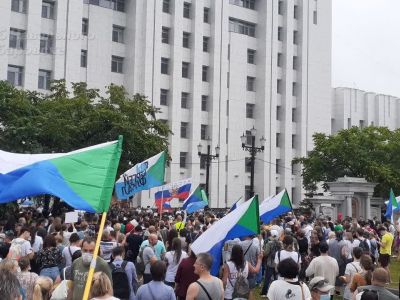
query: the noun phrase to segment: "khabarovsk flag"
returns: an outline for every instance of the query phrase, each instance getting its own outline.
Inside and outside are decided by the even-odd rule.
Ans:
[[[196,254],[207,252],[211,254],[213,258],[213,263],[211,272],[214,276],[218,276],[222,253],[222,249],[226,241],[247,236],[256,235],[260,233],[259,214],[259,207],[258,196],[256,195],[250,199],[233,211],[215,223],[195,240],[191,247],[192,251]]]
[[[389,200],[387,204],[386,212],[385,216],[386,218],[390,218],[392,223],[393,223],[393,212],[399,208],[399,205],[395,197],[392,188],[390,191],[390,195]]]
[[[263,201],[260,205],[260,218],[264,224],[267,224],[277,217],[290,211],[292,211],[292,204],[286,189],[284,189],[278,194],[273,197],[269,197]]]
[[[203,208],[208,205],[208,200],[205,191],[198,186],[188,197],[184,202],[182,208],[182,209],[186,210],[187,213],[192,213],[197,211]]]
[[[18,154],[0,151],[0,203],[5,203],[26,197],[48,194],[58,197],[76,209],[94,213],[107,212],[111,201],[115,180],[122,149],[122,136],[117,141],[109,142],[66,153],[48,154]]]
[[[245,199],[241,196],[232,206],[228,212],[228,213],[234,210],[245,202]]]
[[[137,193],[143,190],[147,190],[153,187],[160,186],[164,184],[164,179],[166,158],[166,154],[164,151],[142,162],[135,165],[135,166],[123,173],[115,184],[115,189],[118,199],[125,200]]]

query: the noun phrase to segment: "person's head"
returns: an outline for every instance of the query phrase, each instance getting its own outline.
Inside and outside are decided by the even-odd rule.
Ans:
[[[379,226],[378,228],[378,232],[382,237],[385,233],[386,235],[387,230],[385,226]]]
[[[119,223],[115,223],[113,227],[114,231],[119,232],[121,231],[121,224]]]
[[[360,264],[361,266],[366,272],[364,276],[365,279],[368,285],[371,284],[372,280],[372,272],[374,268],[374,265],[370,255],[362,255],[360,259]]]
[[[270,232],[272,240],[273,239],[277,239],[279,236],[278,231],[276,230],[271,230]]]
[[[148,238],[149,244],[149,245],[154,246],[157,244],[158,240],[158,238],[156,234],[150,234]]]
[[[122,246],[118,246],[112,249],[112,256],[115,260],[116,257],[123,257],[124,253],[124,248]]]
[[[152,280],[155,281],[162,281],[165,279],[166,269],[166,265],[164,261],[159,261],[159,260],[150,265],[150,272],[152,276]]]
[[[21,286],[18,279],[17,278],[13,273],[9,271],[4,269],[0,269],[0,290],[1,298],[4,300],[22,300],[22,296],[20,290],[21,290]]]
[[[376,286],[378,286],[385,287],[385,286],[389,281],[389,275],[387,271],[383,268],[376,268],[372,274],[372,276],[371,283]]]
[[[11,230],[9,230],[5,232],[5,242],[7,243],[11,243],[11,242],[14,238],[14,232]]]
[[[76,233],[72,233],[69,239],[69,241],[71,245],[75,245],[79,244],[81,240],[80,239],[79,235]]]
[[[104,230],[102,234],[102,241],[109,241],[110,239],[110,234],[109,230]]]
[[[82,251],[81,249],[82,255],[82,262],[85,266],[89,266],[92,260],[95,249],[95,240],[91,237],[87,237],[83,240],[82,245]]]
[[[379,296],[377,291],[373,290],[364,290],[362,294],[360,300],[379,300]]]
[[[157,231],[155,226],[151,225],[150,227],[149,225],[148,232],[151,234],[156,234]]]
[[[20,229],[19,233],[19,237],[28,241],[31,239],[31,232],[29,227],[28,226],[24,226]]]
[[[362,228],[357,228],[356,232],[356,236],[359,238],[364,236],[364,229]]]
[[[30,269],[30,261],[28,257],[23,257],[18,260],[18,264],[22,272],[23,271],[29,271]]]
[[[182,220],[182,216],[178,214],[176,218],[176,222],[181,222]]]
[[[353,257],[358,260],[360,259],[363,253],[363,249],[360,247],[354,247],[353,250]]]
[[[32,299],[35,300],[49,300],[51,295],[51,293],[53,286],[53,282],[51,278],[44,276],[39,276],[36,280],[33,291],[33,294]]]
[[[93,275],[92,286],[90,292],[90,299],[94,298],[101,297],[108,295],[109,296],[113,296],[113,290],[111,282],[108,276],[103,272],[97,272]]]
[[[277,268],[280,275],[280,276],[285,278],[292,279],[297,277],[299,272],[298,265],[292,258],[288,258],[283,260],[279,263]]]
[[[335,287],[333,286],[328,284],[324,277],[320,276],[315,276],[310,282],[309,287],[311,292],[312,298],[312,300],[319,300],[321,297],[321,295],[329,295],[329,291]]]
[[[243,250],[241,246],[237,244],[233,246],[231,252],[231,259],[230,259],[235,265],[237,269],[245,267],[244,266],[244,259]]]
[[[18,264],[16,260],[8,258],[4,259],[0,262],[0,269],[7,270],[15,274],[17,273],[18,269]]]
[[[54,235],[51,234],[46,236],[43,242],[43,248],[46,249],[50,248],[55,247],[57,246],[56,239]]]
[[[319,249],[321,253],[325,254],[327,253],[329,249],[329,245],[324,241],[323,241],[319,243]]]
[[[206,253],[199,253],[197,256],[196,261],[194,265],[194,273],[198,275],[209,272],[212,266],[212,257],[210,254]]]
[[[293,249],[293,237],[290,235],[285,235],[282,242],[283,244],[284,249],[289,250],[289,251]]]
[[[334,231],[330,231],[328,234],[328,239],[332,240],[336,238],[336,235]]]

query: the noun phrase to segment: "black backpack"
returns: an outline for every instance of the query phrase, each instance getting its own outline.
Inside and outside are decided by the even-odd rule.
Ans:
[[[128,277],[125,271],[125,268],[128,262],[124,260],[121,265],[114,265],[114,264],[110,262],[109,265],[112,271],[112,275],[113,287],[114,296],[122,300],[128,300],[130,297],[130,286],[129,282]]]
[[[359,248],[360,247],[362,249],[364,254],[370,254],[370,248],[366,239],[362,240],[362,241],[360,240]]]

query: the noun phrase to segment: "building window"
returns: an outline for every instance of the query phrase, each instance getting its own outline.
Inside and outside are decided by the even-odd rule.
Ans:
[[[182,62],[182,77],[185,78],[189,78],[189,75],[190,63],[186,62]]]
[[[49,71],[43,70],[39,70],[38,83],[38,89],[46,90],[50,90],[51,72]]]
[[[81,50],[81,57],[80,66],[84,68],[88,67],[87,66],[87,50]]]
[[[280,174],[280,159],[276,159],[276,174]]]
[[[168,104],[168,92],[170,92],[166,89],[160,89],[160,105],[167,106]]]
[[[189,48],[190,46],[190,33],[186,32],[183,32],[183,37],[182,46],[185,48]]]
[[[253,91],[254,93],[255,89],[255,77],[253,77],[247,76],[247,81],[246,88],[247,86],[247,91]]]
[[[297,45],[298,43],[298,31],[294,30],[296,31],[293,31],[293,44]]]
[[[250,103],[246,103],[246,118],[254,118],[254,109],[255,105]]]
[[[19,49],[24,49],[25,47],[26,32],[23,30],[16,29],[14,28],[10,28],[9,42],[9,46],[10,48]]]
[[[318,22],[317,15],[317,11],[315,11],[317,10],[313,11],[313,24],[317,25],[317,20]]]
[[[247,63],[250,64],[255,64],[255,60],[256,50],[251,49],[247,49]]]
[[[112,37],[112,41],[115,42],[120,43],[124,43],[124,28],[119,26],[113,25]]]
[[[26,0],[12,0],[11,3],[11,10],[15,12],[22,13],[26,13]]]
[[[51,35],[41,34],[40,47],[40,51],[41,53],[45,53],[49,54],[52,53],[53,38]]]
[[[123,73],[123,62],[124,58],[123,57],[113,56],[112,55],[111,72],[119,73]]]
[[[283,15],[284,13],[284,2],[281,0],[278,2],[278,13],[279,15]]]
[[[298,83],[294,82],[292,84],[292,96],[296,96],[297,92],[297,84]]]
[[[41,14],[42,18],[53,19],[54,19],[55,2],[49,1],[43,1],[42,4],[42,12]]]
[[[243,7],[244,8],[253,9],[254,11],[255,7],[255,0],[229,0],[229,3],[232,4]]]
[[[278,94],[282,94],[282,81],[281,79],[277,79],[277,92]]]
[[[292,147],[294,150],[296,143],[296,135],[293,134],[292,137]]]
[[[117,11],[124,12],[125,10],[125,0],[111,0],[111,3],[112,9]]]
[[[170,28],[166,27],[162,27],[162,43],[169,44],[169,36]]]
[[[230,72],[227,72],[227,88],[231,87],[230,86]]]
[[[245,195],[245,199],[247,199],[245,200],[250,199],[251,195],[251,190],[249,185],[245,185],[245,193],[244,191]]]
[[[250,173],[251,171],[251,158],[247,157],[245,159],[245,171],[246,173]]]
[[[208,75],[209,67],[204,65],[202,67],[202,81],[204,82],[208,82]]]
[[[204,36],[203,37],[203,52],[208,52],[209,50],[209,39],[211,38]]]
[[[84,18],[82,20],[82,35],[87,36],[88,34],[89,27],[89,23],[88,19]]]
[[[244,21],[238,19],[230,18],[229,21],[229,31],[250,36],[251,37],[255,37],[255,29],[256,25],[255,24]]]
[[[188,138],[188,123],[186,122],[181,122],[180,133],[180,137],[183,138]]]
[[[276,120],[279,120],[277,121],[281,120],[281,106],[277,106],[276,109]]]
[[[277,58],[277,65],[278,67],[282,67],[283,54],[282,53],[278,53]]]
[[[206,140],[208,135],[208,126],[203,124],[201,124],[201,140]]]
[[[201,156],[200,157],[200,169],[204,169],[202,170],[206,169],[207,157],[203,155]]]
[[[163,11],[165,13],[170,13],[170,0],[163,0],[162,12]]]
[[[347,128],[350,129],[352,127],[351,122],[351,118],[348,118],[347,121]]]
[[[164,74],[168,75],[169,73],[169,59],[167,58],[162,57],[161,60],[161,73]]]
[[[294,18],[294,19],[298,19],[298,5],[294,5],[294,16],[293,14]]]
[[[293,56],[293,69],[296,70],[298,69],[298,56]]]
[[[186,168],[187,158],[187,152],[180,152],[180,168]]]
[[[280,147],[280,133],[276,133],[276,147]]]
[[[252,140],[253,138],[251,134],[251,131],[247,130],[246,130],[245,134],[246,138],[246,145],[252,145]]]
[[[208,111],[208,96],[206,95],[202,95],[201,100],[201,110],[204,111]]]
[[[283,41],[283,29],[280,25],[278,28],[278,41]]]
[[[20,66],[8,65],[7,80],[11,85],[16,86],[22,86],[23,84],[23,67]]]
[[[204,6],[203,18],[203,22],[205,23],[209,23],[209,8],[205,7]]]
[[[191,4],[187,2],[184,2],[183,9],[183,17],[186,18],[190,19]]]
[[[365,126],[365,124],[364,120],[360,120],[359,123],[360,130],[361,128],[362,130]]]
[[[181,108],[188,109],[189,107],[189,98],[190,94],[185,92],[182,92],[181,95]]]

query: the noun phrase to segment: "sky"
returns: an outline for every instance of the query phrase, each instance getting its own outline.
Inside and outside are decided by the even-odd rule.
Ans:
[[[400,0],[332,0],[333,11],[332,28],[332,87],[346,86],[372,92],[400,97]]]

